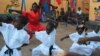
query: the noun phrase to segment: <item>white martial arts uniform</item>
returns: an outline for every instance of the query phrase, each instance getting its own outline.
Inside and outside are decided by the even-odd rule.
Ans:
[[[91,37],[100,36],[100,30],[97,34],[95,31],[91,31],[93,32],[89,32],[87,33],[87,37]],[[100,48],[100,42],[92,41],[91,40],[91,44],[95,44],[94,47],[96,48]]]
[[[69,50],[71,52],[73,52],[81,55],[90,56],[94,50],[93,46],[89,44],[90,45],[85,45],[81,44],[81,45],[77,43],[79,39],[80,38],[84,38],[86,36],[84,31],[80,36],[78,33],[79,32],[76,32],[69,35],[70,39],[74,42],[73,43]]]
[[[6,45],[1,49],[1,51],[0,51],[0,56],[9,56],[10,55],[5,53],[9,49],[7,47],[8,46],[9,48],[13,50],[13,54],[11,56],[23,56],[21,55],[21,51],[16,48],[20,48],[23,44],[29,44],[29,36],[27,33],[24,29],[21,29],[21,30],[17,30],[17,28],[15,28],[12,24],[6,24],[6,23],[2,23],[2,26],[0,26],[0,31],[2,33]],[[6,46],[6,45],[8,45]]]
[[[42,42],[40,45],[35,48],[33,48],[32,52],[32,56],[40,56],[40,54],[43,54],[44,56],[48,56],[49,52],[49,49],[52,44],[54,49],[53,52],[54,53],[55,53],[55,54],[60,51],[64,51],[58,47],[55,43],[56,30],[55,29],[48,35],[46,31],[35,32],[35,34],[36,38]],[[54,56],[55,56],[56,55],[54,55]]]

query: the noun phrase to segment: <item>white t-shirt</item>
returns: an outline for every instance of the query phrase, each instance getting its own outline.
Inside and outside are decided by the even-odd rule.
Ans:
[[[79,11],[78,9],[77,14],[81,15],[82,14],[82,10]]]

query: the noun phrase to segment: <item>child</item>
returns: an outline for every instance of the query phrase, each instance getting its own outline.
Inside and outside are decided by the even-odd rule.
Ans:
[[[3,23],[1,19],[0,22],[0,32],[2,33],[5,43],[5,45],[0,52],[0,56],[22,56],[21,53],[21,47],[25,45],[25,44],[29,44],[29,35],[28,34],[23,28],[27,23],[27,19],[26,18],[22,16],[18,16],[15,20],[14,18],[14,22],[11,24],[12,23],[6,24],[8,23]]]
[[[55,56],[57,52],[62,51],[62,49],[61,49],[55,44],[56,30],[58,23],[55,21],[51,20],[49,21],[48,22],[48,23],[46,27],[46,30],[44,31],[35,32],[35,34],[36,38],[42,42],[40,45],[35,48],[33,48],[32,52],[32,56],[40,56],[42,54],[45,56],[49,56],[50,53],[50,56]],[[49,51],[50,51],[50,52],[49,53]],[[51,53],[51,51],[52,51],[52,52]]]
[[[46,18],[45,13],[44,11],[41,15],[41,20],[42,22],[46,22]]]
[[[78,7],[77,14],[80,15],[82,14],[82,11],[80,7]]]
[[[87,38],[98,37],[99,39],[100,35],[100,30],[99,26],[96,26],[94,30],[92,32],[88,32],[86,38],[87,36],[86,40]],[[91,44],[95,44],[94,47],[96,48],[100,47],[100,42],[97,42],[91,41],[90,45]],[[81,42],[80,43],[81,45]]]
[[[29,33],[31,38],[32,38],[34,32],[35,34],[35,31],[40,31],[45,30],[45,28],[40,22],[40,13],[39,15],[40,12],[38,7],[39,7],[37,3],[35,1],[32,5],[32,7],[31,11],[27,12],[25,11],[11,10],[10,11],[19,13],[26,17],[27,17],[28,21],[27,27],[28,33]]]
[[[100,26],[96,25],[98,26],[96,27],[95,28],[92,32],[88,32],[86,37],[88,38],[80,38],[78,42],[79,44],[83,44],[89,42],[91,43],[89,44],[94,44],[95,51],[93,52],[93,56],[99,56],[100,54],[99,55],[100,49],[100,42],[97,41],[100,41],[100,27],[99,29]],[[95,41],[95,42],[94,43],[94,41]]]
[[[86,45],[81,45],[77,43],[79,38],[84,38],[86,35],[85,31],[85,27],[81,25],[77,27],[77,32],[73,33],[68,36],[61,39],[62,40],[65,38],[71,37],[70,38],[73,42],[72,46],[70,48],[69,52],[67,52],[67,54],[66,55],[72,56],[70,55],[74,56],[72,55],[76,56],[75,55],[79,56],[83,56],[81,55],[86,56],[91,56],[91,55],[94,50],[94,49],[93,45],[87,44],[89,43],[83,43]]]
[[[85,43],[89,41],[98,41],[99,43],[100,39],[100,28],[98,26],[97,29],[93,30],[92,32],[88,32],[87,35],[87,37],[90,37],[88,38],[80,38],[78,41],[79,44],[81,44]]]
[[[79,36],[83,37],[82,36],[85,36],[85,31],[86,29],[84,25],[79,25],[79,26],[77,26],[76,30],[77,30],[77,32],[73,33],[68,36],[66,36],[64,38],[61,38],[61,41],[63,41],[65,39],[70,37],[73,42],[77,42],[79,38]],[[75,34],[76,36],[74,36]],[[83,35],[81,36],[81,35]],[[74,36],[74,37],[73,36]]]

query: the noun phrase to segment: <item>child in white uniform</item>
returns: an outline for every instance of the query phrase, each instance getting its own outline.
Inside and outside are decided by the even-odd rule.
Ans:
[[[0,54],[0,56],[22,56],[21,53],[21,47],[27,44],[29,44],[29,35],[28,34],[23,28],[27,23],[27,19],[26,18],[22,16],[18,16],[15,20],[16,21],[12,23],[14,24],[11,24],[3,23],[1,19],[0,22],[1,20],[0,25],[0,31],[2,34],[5,42],[5,46],[1,49]],[[9,17],[10,17],[10,16],[9,15]]]
[[[85,27],[81,25],[82,26],[78,26],[77,31],[77,32],[70,34],[70,35],[65,37],[60,40],[62,40],[66,38],[70,37],[70,38],[73,42],[73,43],[69,50],[69,53],[65,54],[67,55],[71,55],[69,54],[74,55],[83,56],[81,55],[85,56],[83,55],[87,56],[91,56],[91,55],[94,50],[93,45],[92,45],[85,43],[85,45],[81,45],[77,43],[79,38],[84,38],[86,35],[85,31]]]
[[[91,45],[92,43],[95,49],[94,53],[93,51],[93,56],[97,56],[100,55],[99,53],[100,51],[100,41],[99,43],[100,39],[100,29],[98,25],[97,24],[97,28],[96,26],[95,28],[92,32],[88,32],[86,37],[88,38],[80,38],[78,41],[79,44],[83,44],[87,42],[90,42]]]
[[[92,32],[88,32],[86,37],[89,38],[96,37],[100,37],[100,29],[98,25],[96,28],[95,26],[95,28]],[[99,48],[100,46],[100,42],[97,42],[91,41],[90,45],[91,44],[96,44],[94,46],[95,48]]]
[[[62,51],[64,51],[58,47],[55,43],[56,31],[56,30],[58,23],[52,20],[50,20],[47,25],[47,27],[45,31],[43,31],[35,32],[35,34],[36,38],[42,42],[40,45],[35,48],[33,48],[32,52],[32,56],[40,56],[42,54],[45,56],[50,56],[48,55],[53,56],[55,56],[57,52]],[[51,47],[52,47],[52,48],[51,49]],[[50,51],[51,51],[51,52],[50,53]]]

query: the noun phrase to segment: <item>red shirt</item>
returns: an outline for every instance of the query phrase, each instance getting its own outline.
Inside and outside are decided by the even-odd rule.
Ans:
[[[31,32],[32,34],[32,32],[45,30],[45,27],[44,26],[40,24],[40,16],[39,12],[29,11],[31,12],[23,12],[22,15],[28,17],[28,28],[29,32]]]

